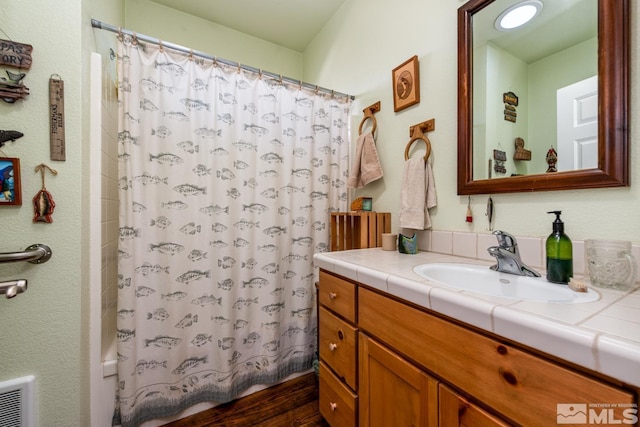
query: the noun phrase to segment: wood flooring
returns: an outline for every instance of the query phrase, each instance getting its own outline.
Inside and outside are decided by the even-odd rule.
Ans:
[[[224,404],[165,425],[164,427],[284,427],[329,427],[328,423],[321,416],[318,409],[318,380],[315,373],[310,373],[228,403]]]

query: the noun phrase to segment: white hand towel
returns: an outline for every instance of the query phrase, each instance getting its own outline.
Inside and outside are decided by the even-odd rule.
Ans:
[[[401,186],[401,202],[399,220],[399,226],[403,228],[416,229],[423,230],[425,225],[426,193],[427,174],[425,167],[425,162],[423,157],[414,157],[405,161]]]
[[[428,161],[426,163],[426,170],[425,177],[426,181],[425,185],[426,189],[426,194],[425,198],[426,202],[424,208],[424,229],[428,229],[431,228],[431,221],[430,217],[429,210],[437,205],[437,196],[435,186],[432,167]]]
[[[347,183],[348,188],[359,188],[363,187],[369,183],[383,177],[383,172],[379,160],[373,136],[370,131],[359,136],[356,145],[356,150],[353,163]]]
[[[437,198],[431,165],[425,161],[423,157],[414,157],[406,161],[404,167],[401,192],[401,201],[399,221],[399,226],[403,228],[422,230],[431,228],[431,222],[429,210],[437,205]]]

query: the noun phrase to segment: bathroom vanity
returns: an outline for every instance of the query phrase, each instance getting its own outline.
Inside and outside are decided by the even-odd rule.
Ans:
[[[318,290],[319,313],[320,411],[331,426],[490,426],[513,425],[540,426],[595,423],[633,425],[637,423],[637,406],[640,387],[640,342],[622,330],[619,335],[598,329],[593,319],[611,316],[619,307],[640,308],[640,295],[602,290],[599,301],[570,305],[521,301],[508,298],[489,297],[449,288],[422,278],[412,271],[416,265],[432,262],[480,262],[457,257],[425,252],[409,255],[372,249],[316,254],[313,259],[320,270]]]

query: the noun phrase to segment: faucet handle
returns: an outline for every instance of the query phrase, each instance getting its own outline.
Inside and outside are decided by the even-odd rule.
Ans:
[[[515,248],[517,248],[517,241],[515,237],[509,233],[501,230],[495,230],[492,234],[496,236],[500,247],[514,251]]]

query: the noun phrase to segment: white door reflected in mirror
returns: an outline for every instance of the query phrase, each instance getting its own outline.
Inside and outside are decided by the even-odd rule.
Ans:
[[[562,88],[557,91],[557,131],[558,155],[557,168],[559,172],[563,171],[594,168],[598,168],[598,82],[597,75]]]

